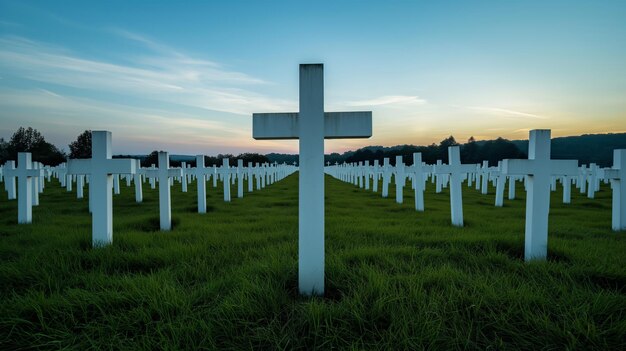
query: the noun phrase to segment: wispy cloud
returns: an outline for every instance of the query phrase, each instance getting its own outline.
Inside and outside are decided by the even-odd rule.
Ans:
[[[12,128],[28,123],[53,126],[75,134],[83,129],[105,129],[115,132],[117,140],[149,141],[152,148],[167,145],[202,145],[209,148],[237,147],[252,142],[251,133],[251,123],[242,125],[241,121],[204,118],[178,111],[172,111],[155,108],[137,107],[63,95],[49,90],[41,89],[22,90],[0,89],[0,110],[4,112],[3,122]]]
[[[351,101],[347,102],[346,105],[351,106],[405,106],[419,106],[423,105],[427,103],[427,101],[417,96],[393,95],[388,95],[375,98],[365,100]]]
[[[90,115],[96,120],[95,124],[118,126],[124,128],[135,127],[117,123],[130,120],[134,121],[138,128],[143,129],[152,125],[158,125],[169,131],[173,128],[180,129],[189,129],[199,133],[223,134],[224,133],[242,135],[246,132],[230,123],[208,119],[203,119],[196,116],[180,112],[174,112],[157,108],[137,107],[100,101],[87,98],[80,98],[62,95],[46,89],[19,90],[1,89],[0,94],[0,106],[7,108],[14,108],[31,109],[50,112],[58,116],[65,116],[66,118],[59,117],[55,122],[64,122],[75,123],[75,117],[83,118]]]
[[[220,111],[250,116],[251,112],[293,109],[296,102],[275,99],[250,89],[248,87],[267,83],[262,80],[242,73],[225,69],[213,62],[188,56],[132,33],[123,32],[125,36],[151,47],[151,53],[135,59],[128,64],[113,63],[85,58],[62,47],[54,46],[20,37],[12,36],[0,37],[0,71],[5,70],[26,79],[96,92],[100,92],[131,96],[216,111]]]
[[[472,107],[467,107],[467,109],[480,112],[487,113],[491,115],[494,115],[509,118],[520,118],[541,119],[546,119],[549,117],[540,115],[518,111],[507,109],[491,107],[482,107],[470,106]]]
[[[4,20],[0,20],[0,26],[11,28],[15,28],[22,27],[24,26],[19,23]]]

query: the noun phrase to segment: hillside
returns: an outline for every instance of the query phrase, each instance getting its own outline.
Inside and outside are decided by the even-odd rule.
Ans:
[[[595,163],[603,167],[612,166],[613,150],[618,149],[626,149],[626,133],[610,133],[608,134],[587,134],[579,136],[558,137],[552,139],[552,159],[578,159],[580,164]],[[404,162],[408,164],[412,163],[410,155],[414,152],[422,152],[424,161],[430,163],[437,159],[441,159],[445,162],[447,158],[446,149],[448,144],[447,139],[438,145],[421,146],[411,145],[399,145],[387,147],[381,146],[367,146],[354,151],[348,151],[341,154],[335,153],[325,155],[325,161],[332,163],[330,164],[363,160],[380,160],[384,157],[389,157],[393,165],[395,155],[403,155]],[[525,157],[528,149],[528,140],[515,140],[511,141],[500,139],[494,140],[475,141],[476,146],[483,148],[488,144],[490,150],[477,154],[478,160],[468,156],[468,152],[461,154],[464,163],[476,162],[482,159],[489,160],[492,165],[503,158],[512,157]],[[273,153],[265,155],[272,161],[292,163],[297,160],[298,155]],[[517,148],[517,152],[511,149],[505,150],[500,150],[509,147],[511,143]],[[469,144],[461,144],[462,150],[467,148]],[[359,154],[363,157],[354,157]]]

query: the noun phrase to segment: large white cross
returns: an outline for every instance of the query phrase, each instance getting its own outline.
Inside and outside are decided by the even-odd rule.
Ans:
[[[179,168],[169,168],[169,156],[167,152],[159,151],[158,154],[158,168],[155,170],[147,170],[146,174],[154,178],[158,178],[159,186],[159,201],[160,223],[160,229],[163,231],[167,231],[171,230],[171,198],[170,179],[176,177],[182,177],[182,170]]]
[[[555,174],[566,175],[578,175],[578,162],[574,160],[550,160],[551,147],[550,130],[531,130],[529,138],[528,160],[514,159],[503,159],[502,170],[503,174],[510,175],[527,175],[526,219],[525,224],[525,261],[546,259],[547,255],[548,223],[550,200],[550,188],[551,176]]]
[[[372,134],[372,112],[324,112],[323,64],[300,64],[299,113],[253,114],[253,138],[258,139],[299,139],[299,292],[308,295],[313,294],[322,295],[324,291],[324,139],[351,138],[369,138]]]
[[[111,132],[105,131],[92,131],[92,159],[72,159],[68,161],[67,170],[68,174],[86,174],[90,175],[89,185],[92,208],[92,243],[94,247],[103,246],[112,243],[112,198],[113,174],[125,173],[126,174],[134,174],[136,170],[135,161],[131,159],[112,159],[111,140]]]
[[[462,175],[472,173],[475,169],[475,164],[461,164],[460,157],[460,146],[448,146],[448,156],[449,160],[447,165],[441,165],[437,167],[437,173],[451,176],[450,177],[450,195],[451,217],[452,225],[462,227],[464,224],[462,200]]]
[[[614,150],[613,168],[605,170],[605,177],[611,180],[612,186],[612,229],[615,231],[626,230],[626,149],[622,149],[618,150]]]
[[[17,168],[13,169],[9,168],[5,170],[8,176],[11,177],[17,178],[18,219],[18,224],[27,224],[32,222],[33,190],[33,178],[42,176],[43,175],[41,170],[33,169],[32,162],[32,157],[31,153],[25,152],[18,152]]]

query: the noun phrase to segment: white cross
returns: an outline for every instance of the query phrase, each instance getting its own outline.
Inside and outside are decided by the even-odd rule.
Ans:
[[[114,189],[114,193],[115,195],[119,195],[120,193],[120,175],[118,174],[114,174],[113,177]],[[68,185],[72,183],[72,177],[71,177],[69,178],[68,179]],[[69,186],[67,187],[71,189],[71,186]]]
[[[126,173],[135,174],[135,164],[134,160],[128,159],[111,159],[111,132],[105,131],[92,131],[92,159],[77,159],[69,160],[67,166],[68,173],[73,174],[90,174],[90,198],[92,198],[92,242],[94,247],[106,245],[112,243],[112,187],[113,179],[112,174]]]
[[[181,162],[181,180],[182,192],[187,192],[188,185],[187,183],[187,179],[188,173],[187,166],[186,162]]]
[[[378,191],[379,173],[379,160],[374,160],[373,171],[373,185],[372,190],[373,192],[377,192]]]
[[[141,161],[139,160],[134,160],[135,162],[136,172],[133,176],[133,180],[135,188],[135,195],[136,203],[142,203],[143,199],[143,185],[141,180],[143,175],[145,174],[144,170],[141,167]]]
[[[32,215],[33,197],[32,193],[33,189],[33,178],[42,176],[42,170],[32,169],[32,157],[31,153],[25,152],[18,152],[18,163],[16,169],[9,168],[5,170],[7,176],[17,178],[18,219],[18,224],[25,224],[32,223]]]
[[[579,170],[577,170],[576,174],[563,174],[559,173],[559,169],[556,169],[552,175],[553,176],[551,181],[554,182],[554,188],[556,188],[556,176],[560,176],[563,189],[563,204],[571,204],[571,186],[572,176],[576,176]],[[552,183],[551,185],[551,191],[552,189]]]
[[[368,160],[366,160],[365,162],[364,160],[364,165],[365,173],[364,171],[365,177],[365,185],[364,183],[365,190],[369,190],[370,188],[370,184],[371,170],[370,165]]]
[[[212,172],[213,174],[212,168],[205,167],[205,160],[204,155],[196,155],[196,167],[193,171],[196,177],[197,187],[197,193],[198,213],[206,213],[206,183],[211,176]]]
[[[382,175],[382,189],[381,196],[386,198],[388,195],[388,187],[391,175],[390,172],[389,158],[384,158],[383,160]]]
[[[248,162],[248,166],[246,170],[247,171],[248,187],[248,192],[252,192],[253,190],[253,168],[253,164],[252,162]]]
[[[586,177],[587,173],[586,169],[586,165],[582,165],[579,169],[578,180],[578,184],[577,184],[580,190],[581,195],[582,194],[586,193]]]
[[[612,230],[617,231],[626,230],[626,149],[622,149],[618,150],[614,150],[613,168],[605,170],[605,177],[611,180],[612,192]]]
[[[442,191],[443,181],[443,177],[441,173],[440,172],[440,168],[444,165],[442,161],[443,160],[437,160],[435,166],[433,167],[435,179],[436,179],[436,193],[441,193]]]
[[[441,165],[437,167],[437,174],[450,175],[450,195],[451,217],[452,225],[462,227],[464,223],[463,215],[462,196],[462,175],[473,172],[475,168],[475,164],[461,164],[460,157],[460,146],[448,146],[448,165]]]
[[[4,168],[5,177],[4,182],[5,189],[8,193],[8,200],[15,200],[17,195],[16,186],[16,178],[14,174],[15,166],[15,161],[11,160],[6,162]]]
[[[58,166],[57,167],[57,176],[60,182],[61,186],[62,187],[66,187],[67,174],[67,170],[66,163],[63,163]]]
[[[498,166],[498,170],[491,173],[496,179],[496,184],[495,207],[503,207],[504,193],[504,189],[507,178],[501,171],[501,161],[499,161]]]
[[[229,158],[224,158],[222,167],[220,167],[219,172],[223,182],[223,191],[224,201],[226,202],[230,202],[231,200],[230,188],[231,186],[231,170],[229,164]]]
[[[413,182],[413,186],[415,194],[415,207],[417,211],[424,212],[424,181],[422,163],[422,154],[418,152],[413,154],[413,166],[411,167]]]
[[[525,260],[545,259],[547,255],[548,223],[550,200],[550,183],[552,174],[576,175],[578,171],[577,160],[550,160],[550,130],[530,130],[528,160],[514,159],[504,159],[502,170],[505,175],[527,175],[527,183],[525,238]]]
[[[485,195],[488,194],[488,187],[489,167],[489,161],[484,161],[482,162],[481,175],[482,179],[481,180],[481,194]]]
[[[77,180],[77,199],[83,199],[84,195],[84,179],[85,175],[78,175]]]
[[[261,184],[260,169],[260,165],[257,161],[254,172],[256,178],[257,190],[261,189]]]
[[[399,205],[403,203],[403,188],[406,183],[405,166],[402,159],[401,155],[396,156],[395,171],[395,175],[396,197],[396,201]]]
[[[148,174],[154,174],[156,173],[152,172],[156,170],[155,164],[151,164],[151,167],[145,170],[144,173],[147,178],[149,178],[149,182],[152,190],[156,188],[156,177],[151,176]]]
[[[515,198],[515,190],[517,177],[515,176],[509,176],[508,179],[508,199],[510,200],[514,200]]]
[[[323,64],[302,64],[300,68],[300,113],[253,114],[253,138],[258,139],[299,139],[299,268],[299,290],[301,294],[312,294],[323,295],[324,289],[324,139],[351,138],[369,138],[372,133],[372,119],[371,112],[344,112],[324,113]]]
[[[238,198],[243,198],[243,182],[244,172],[243,165],[243,161],[242,159],[238,159],[237,170],[237,178],[238,194]]]
[[[588,174],[587,178],[588,182],[587,189],[587,197],[590,199],[594,199],[595,195],[596,187],[596,180],[597,176],[596,172],[597,172],[595,163],[591,163],[589,166],[587,174]]]
[[[32,162],[32,169],[39,170],[39,172],[38,176],[32,177],[32,205],[35,206],[39,206],[39,193],[40,185],[43,181],[43,170],[41,170],[40,169],[40,163],[38,162]]]
[[[160,229],[163,231],[167,231],[171,230],[171,198],[170,179],[176,177],[182,177],[182,170],[179,168],[169,168],[169,156],[167,152],[159,151],[158,154],[158,168],[155,170],[148,170],[146,174],[154,178],[158,178],[159,186],[159,201],[160,223]]]

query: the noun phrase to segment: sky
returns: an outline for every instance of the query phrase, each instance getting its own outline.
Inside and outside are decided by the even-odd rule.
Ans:
[[[327,140],[325,152],[341,152],[369,145],[432,144],[452,135],[462,143],[472,136],[479,140],[496,138],[527,139],[529,129],[551,128],[553,137],[593,133],[626,132],[626,1],[276,1],[14,1],[0,0],[0,137],[8,139],[19,126],[36,128],[51,142],[63,149],[85,129],[112,131],[114,154],[144,154],[157,149],[176,154],[206,154],[254,152],[297,153],[298,141],[252,139],[252,112],[294,112],[298,110],[298,66],[303,63],[324,63],[325,111],[373,110],[373,136],[368,139]]]

